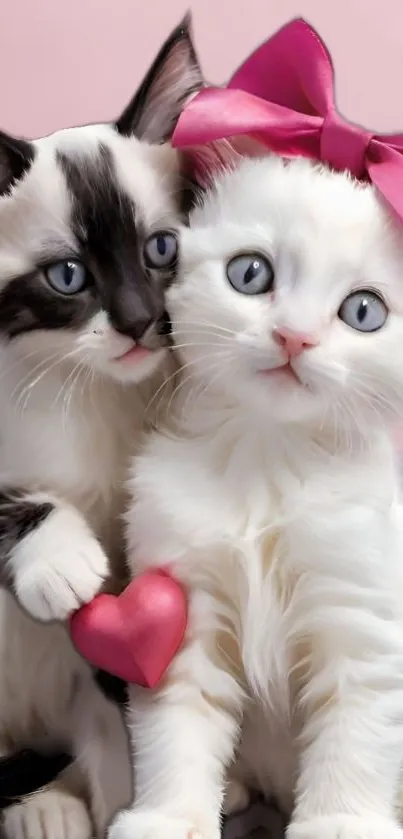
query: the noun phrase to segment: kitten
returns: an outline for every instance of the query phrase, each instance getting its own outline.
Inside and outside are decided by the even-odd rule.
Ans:
[[[0,135],[0,583],[0,757],[22,748],[65,748],[77,757],[77,768],[68,789],[56,786],[5,812],[5,830],[10,839],[86,839],[94,828],[100,833],[113,813],[131,798],[131,785],[127,738],[120,711],[97,687],[90,667],[77,655],[62,622],[82,604],[92,599],[104,584],[112,568],[116,588],[123,573],[121,512],[124,508],[124,485],[128,461],[153,415],[150,403],[170,370],[163,290],[172,279],[176,262],[176,238],[172,231],[180,218],[181,181],[178,155],[167,143],[185,100],[202,85],[187,18],[168,38],[135,97],[115,124],[89,126],[59,131],[34,143]],[[88,812],[83,800],[84,792],[91,804]]]
[[[168,290],[167,307],[184,373],[165,432],[154,433],[133,465],[128,533],[133,573],[154,564],[168,564],[188,590],[190,607],[187,639],[161,688],[153,693],[131,688],[131,724],[136,750],[136,799],[133,810],[121,813],[110,828],[109,839],[185,839],[190,836],[217,839],[226,771],[236,756],[232,772],[237,781],[274,797],[292,815],[287,839],[403,839],[397,816],[398,785],[403,753],[403,544],[398,479],[390,430],[403,409],[403,373],[400,352],[403,341],[403,232],[386,214],[372,187],[305,161],[265,157],[223,174],[191,216],[189,230],[182,230],[179,281]]]

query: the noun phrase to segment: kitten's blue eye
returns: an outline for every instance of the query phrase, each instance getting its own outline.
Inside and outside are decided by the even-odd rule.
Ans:
[[[50,286],[59,293],[66,295],[74,295],[84,290],[88,283],[88,274],[84,265],[79,262],[71,260],[67,260],[61,262],[55,263],[49,266],[45,269],[45,275]]]
[[[174,266],[177,260],[178,252],[178,245],[176,236],[172,232],[166,231],[158,231],[147,240],[144,247],[144,256],[145,262],[148,268],[155,269],[169,268]]]
[[[369,290],[360,290],[352,293],[344,300],[338,312],[338,316],[342,321],[355,330],[362,332],[373,332],[382,328],[386,321],[388,316],[388,310],[384,302],[380,296],[374,292]]]
[[[274,282],[274,268],[266,257],[257,253],[255,254],[243,254],[235,257],[227,264],[227,277],[230,283],[237,292],[244,294],[254,295],[266,293],[272,290]]]

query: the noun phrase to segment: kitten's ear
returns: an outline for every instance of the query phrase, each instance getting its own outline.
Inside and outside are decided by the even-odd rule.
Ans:
[[[191,16],[189,12],[165,42],[137,92],[116,123],[116,127],[119,133],[126,136],[133,136],[151,143],[161,143],[170,139],[185,102],[191,94],[197,92],[204,84],[202,73],[193,43],[191,32]]]
[[[7,195],[10,191],[15,183],[20,180],[30,167],[35,157],[35,150],[33,144],[25,140],[15,138],[5,133],[0,131],[0,196]]]

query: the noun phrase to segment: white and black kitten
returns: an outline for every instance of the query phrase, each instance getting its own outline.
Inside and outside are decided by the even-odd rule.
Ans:
[[[93,125],[61,131],[31,143],[0,134],[0,583],[0,757],[24,747],[62,746],[77,756],[72,788],[55,786],[6,811],[4,828],[11,839],[87,839],[94,828],[99,834],[114,811],[130,799],[130,768],[125,730],[118,709],[98,690],[90,668],[76,655],[62,621],[97,593],[112,570],[116,578],[122,573],[122,536],[118,518],[124,503],[123,487],[129,454],[135,449],[148,417],[147,406],[166,375],[168,359],[163,293],[177,263],[175,229],[180,213],[181,186],[178,155],[166,143],[187,97],[201,85],[201,75],[186,19],[166,42],[136,95],[116,124]]]

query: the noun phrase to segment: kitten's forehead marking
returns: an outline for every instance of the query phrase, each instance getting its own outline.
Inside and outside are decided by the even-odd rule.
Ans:
[[[57,151],[57,160],[63,171],[71,198],[71,223],[74,234],[81,247],[89,252],[96,261],[109,262],[113,254],[123,248],[131,241],[134,247],[137,238],[135,204],[119,185],[117,181],[112,154],[106,145],[100,144],[95,155],[75,155],[71,156],[61,151]]]
[[[172,217],[177,211],[177,200],[179,165],[179,154],[168,144],[152,146],[134,137],[121,137],[112,125],[102,124],[60,130],[50,136],[37,141],[38,150],[48,157],[53,156],[56,161],[61,156],[88,171],[93,168],[103,151],[107,150],[110,157],[110,175],[113,171],[114,185],[124,194],[130,196],[137,208],[137,216],[142,218],[147,226],[156,224],[167,216]],[[95,173],[92,179],[96,181]]]

